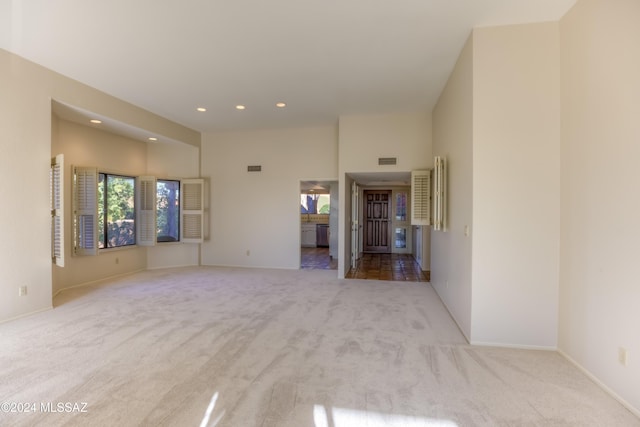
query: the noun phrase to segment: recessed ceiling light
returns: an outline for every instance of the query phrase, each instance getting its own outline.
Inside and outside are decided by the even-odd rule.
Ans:
[[[101,120],[95,119],[91,119],[90,122],[94,124],[101,124],[102,122]]]
[[[247,108],[243,105],[237,105],[234,107],[238,110],[244,110]]]
[[[286,107],[286,103],[282,102],[279,102],[275,104],[277,106],[275,107],[282,108]]]
[[[148,140],[154,142],[158,141],[158,138],[154,137],[149,137]]]
[[[203,107],[199,107],[198,106],[197,111],[202,112],[206,112],[207,110],[207,109]]]

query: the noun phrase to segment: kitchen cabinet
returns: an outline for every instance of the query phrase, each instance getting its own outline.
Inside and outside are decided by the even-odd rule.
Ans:
[[[301,247],[316,247],[316,236],[317,232],[315,223],[302,223],[301,228]]]

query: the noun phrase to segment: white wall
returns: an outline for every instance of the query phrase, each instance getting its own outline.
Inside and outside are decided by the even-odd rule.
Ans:
[[[337,181],[337,131],[334,126],[311,128],[249,131],[225,133],[211,133],[203,135],[201,164],[203,176],[210,178],[210,240],[202,245],[201,263],[207,265],[219,265],[297,269],[300,265],[300,181],[305,180]],[[250,165],[262,165],[262,172],[249,173],[246,168]]]
[[[640,230],[637,225],[640,211],[640,101],[640,51],[637,44],[640,39],[640,3],[636,0],[582,0],[561,20],[562,68],[562,212],[560,306],[560,327],[559,346],[562,351],[616,393],[640,414],[640,311],[638,307],[640,296],[637,267],[640,250]],[[618,364],[618,347],[626,348],[629,352],[628,367]]]
[[[3,240],[0,244],[0,271],[4,272],[0,285],[0,321],[9,319],[52,307],[52,277],[49,202],[49,168],[52,151],[52,119],[51,102],[52,98],[99,114],[106,117],[112,117],[126,124],[198,146],[200,142],[200,134],[48,70],[0,49],[0,145],[0,170],[6,179],[14,179],[17,184],[0,186],[0,198],[13,204],[18,210],[6,209],[0,210],[0,224],[8,225],[3,230]],[[28,295],[18,297],[18,286],[28,285]]]
[[[472,238],[464,236],[464,227],[469,226],[473,230],[472,218],[473,210],[473,85],[473,38],[470,37],[464,47],[433,112],[433,149],[434,155],[447,157],[448,167],[448,232],[431,231],[431,282],[466,337],[471,338],[472,288],[471,271],[472,261],[471,246]]]
[[[559,185],[560,93],[559,26],[558,22],[475,29],[473,35],[473,172],[472,306],[471,343],[556,348],[558,324],[560,193]]]
[[[200,176],[199,148],[185,143],[147,143],[147,174],[160,178],[168,179],[195,178]],[[147,248],[147,268],[151,269],[195,265],[199,264],[200,245],[196,244],[172,243],[160,243]]]

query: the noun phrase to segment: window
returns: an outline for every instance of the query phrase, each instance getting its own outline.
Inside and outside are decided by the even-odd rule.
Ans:
[[[135,210],[135,177],[99,173],[98,180],[98,248],[112,248],[132,245],[136,245]]]
[[[203,243],[205,236],[204,225],[205,205],[204,201],[205,179],[159,180],[152,176],[133,177],[99,172],[95,167],[82,167],[74,166],[72,169],[73,255],[98,255],[98,248],[103,249],[136,245],[141,246],[152,246],[159,242]]]
[[[406,228],[402,227],[395,229],[395,248],[406,248],[407,246],[406,232]]]
[[[175,242],[180,241],[180,181],[174,180],[164,180],[158,179],[156,184],[157,224],[157,242]]]
[[[396,193],[396,214],[395,216],[397,221],[403,221],[403,222],[407,220],[407,193],[403,192]]]
[[[303,193],[301,196],[301,213],[318,214],[330,214],[330,196],[327,194]]]

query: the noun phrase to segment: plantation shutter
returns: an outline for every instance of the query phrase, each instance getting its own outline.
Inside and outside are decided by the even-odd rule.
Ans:
[[[64,267],[64,209],[64,200],[63,195],[64,187],[64,161],[63,154],[60,154],[51,159],[50,180],[50,198],[51,220],[51,225],[52,261],[56,266]]]
[[[181,190],[180,194],[181,200],[181,240],[186,243],[202,243],[204,239],[204,179],[186,179],[181,181]]]
[[[97,255],[98,251],[97,242],[98,227],[97,214],[97,195],[98,173],[97,168],[89,167],[73,167],[73,217],[74,239],[74,255]]]
[[[143,246],[154,246],[156,242],[157,224],[156,214],[157,204],[156,199],[157,193],[156,178],[152,176],[141,176],[136,179],[136,206],[137,212],[136,222],[137,244]]]
[[[418,225],[427,226],[431,224],[431,170],[421,170],[419,171],[412,171],[412,194],[411,225]]]

